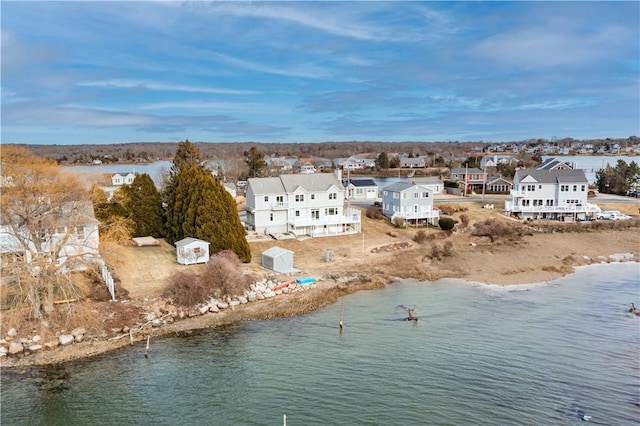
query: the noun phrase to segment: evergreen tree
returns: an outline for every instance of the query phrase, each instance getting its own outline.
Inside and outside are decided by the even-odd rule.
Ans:
[[[376,159],[375,162],[376,167],[380,170],[386,170],[390,167],[388,154],[385,152],[381,152]]]
[[[167,209],[166,234],[167,240],[172,243],[186,237],[198,238],[209,242],[212,254],[228,249],[234,252],[242,261],[247,262],[251,259],[250,249],[245,237],[245,231],[237,213],[234,200],[218,180],[214,179],[210,172],[200,167],[182,168],[175,177],[174,190]]]
[[[251,147],[249,151],[244,152],[246,159],[245,161],[249,167],[249,178],[259,177],[263,172],[267,165],[263,157],[265,156],[255,147]]]
[[[148,236],[159,237],[162,235],[163,219],[162,203],[161,196],[149,174],[141,174],[136,177],[131,185],[124,186],[122,190],[124,194],[124,207],[133,226],[131,233],[133,237]]]

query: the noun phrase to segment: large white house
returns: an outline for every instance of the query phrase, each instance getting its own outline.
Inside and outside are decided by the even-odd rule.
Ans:
[[[248,180],[246,195],[246,223],[255,231],[268,234],[289,232],[297,236],[309,235],[314,237],[356,233],[360,232],[361,222],[360,209],[344,208],[345,188],[335,174],[325,173],[282,175],[278,177],[252,178]]]
[[[511,199],[505,201],[505,212],[523,219],[554,219],[563,220],[568,219],[583,220],[599,211],[597,206],[587,202],[588,192],[588,182],[583,169],[554,169],[550,170],[518,169],[514,175],[513,189],[510,193]]]
[[[384,215],[390,218],[392,222],[397,218],[401,218],[410,223],[425,223],[436,224],[439,218],[439,211],[433,208],[433,191],[425,186],[413,184],[405,182],[397,182],[385,187],[382,194],[382,211]]]

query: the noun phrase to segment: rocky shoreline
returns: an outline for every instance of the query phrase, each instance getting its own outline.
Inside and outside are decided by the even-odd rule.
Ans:
[[[252,284],[250,290],[243,295],[223,300],[212,298],[205,303],[185,309],[176,306],[168,299],[158,297],[150,300],[113,302],[129,304],[142,302],[145,308],[142,320],[120,327],[115,327],[98,335],[89,332],[81,326],[68,332],[63,330],[55,332],[56,338],[45,342],[39,334],[25,336],[19,335],[15,328],[8,329],[0,341],[0,367],[21,367],[60,363],[94,356],[126,346],[164,336],[189,334],[195,330],[209,328],[250,319],[264,319],[302,314],[334,302],[341,295],[369,288],[379,288],[390,282],[392,278],[375,277],[364,274],[331,274],[311,284],[301,285],[294,282],[283,286],[271,276]]]

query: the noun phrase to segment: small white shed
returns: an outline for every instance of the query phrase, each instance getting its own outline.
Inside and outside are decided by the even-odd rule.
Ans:
[[[262,253],[262,266],[280,273],[286,273],[297,272],[298,270],[293,267],[293,258],[294,252],[278,247],[272,247]]]
[[[207,263],[209,259],[209,242],[195,238],[188,237],[174,243],[176,247],[177,261],[179,264],[188,265],[200,263]]]

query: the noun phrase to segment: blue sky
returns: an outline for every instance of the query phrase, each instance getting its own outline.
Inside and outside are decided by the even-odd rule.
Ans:
[[[82,143],[163,142],[184,140],[214,142],[314,142],[351,140],[392,141],[508,141],[535,138],[579,138],[624,137],[640,134],[640,3],[634,2],[114,2],[1,2],[2,75],[2,142],[75,144]]]

